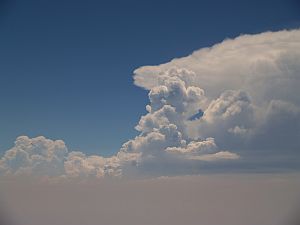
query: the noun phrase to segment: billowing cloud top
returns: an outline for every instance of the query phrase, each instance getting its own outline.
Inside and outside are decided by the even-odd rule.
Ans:
[[[277,99],[292,101],[298,104],[300,103],[300,98],[296,96],[294,91],[299,87],[299,76],[300,70],[299,66],[300,60],[300,30],[292,30],[290,31],[268,32],[255,35],[242,35],[234,39],[227,40],[208,48],[203,48],[186,57],[175,59],[167,63],[156,66],[146,66],[139,68],[134,71],[135,84],[148,90],[158,85],[161,76],[164,71],[174,68],[184,68],[192,72],[183,71],[180,75],[181,79],[186,82],[188,86],[195,86],[203,88],[207,95],[212,98],[217,98],[223,91],[241,89],[249,93],[256,101]],[[170,77],[174,72],[176,75],[176,69],[169,71]]]
[[[293,150],[299,152],[300,141],[300,107],[300,30],[285,30],[277,32],[267,32],[255,35],[242,35],[234,39],[226,40],[211,47],[198,50],[186,57],[175,59],[167,63],[156,66],[146,66],[139,68],[134,71],[135,84],[150,91],[160,85],[161,81],[166,75],[166,70],[168,77],[178,77],[189,87],[197,87],[203,89],[206,100],[206,104],[199,105],[204,114],[202,118],[192,122],[187,126],[190,137],[204,138],[213,137],[221,147],[229,148],[239,152],[243,149],[254,150],[254,149],[286,152]]]
[[[146,107],[148,113],[142,117],[136,127],[140,134],[136,137],[123,144],[118,153],[114,156],[107,158],[100,156],[87,156],[81,152],[69,152],[63,141],[52,141],[43,137],[29,138],[25,136],[18,137],[13,148],[7,151],[0,161],[0,173],[6,175],[30,174],[59,177],[87,177],[128,176],[147,173],[159,175],[199,173],[206,166],[235,165],[235,167],[258,162],[268,165],[275,164],[285,168],[285,163],[299,159],[300,135],[300,30],[269,32],[256,35],[243,35],[232,40],[226,40],[209,48],[203,48],[184,58],[175,59],[170,62],[156,66],[144,66],[134,71],[135,84],[149,91],[149,103]],[[267,156],[264,162],[262,156]]]

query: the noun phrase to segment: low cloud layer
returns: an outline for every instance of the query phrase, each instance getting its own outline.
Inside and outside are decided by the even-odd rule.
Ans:
[[[175,59],[170,62],[156,66],[144,66],[134,71],[135,84],[149,91],[149,103],[146,107],[148,113],[142,117],[136,127],[140,134],[122,145],[118,153],[112,157],[88,156],[81,152],[69,151],[62,140],[53,141],[42,137],[31,138],[24,136],[18,137],[13,148],[9,149],[0,160],[0,174],[5,175],[18,175],[29,174],[39,176],[62,177],[114,177],[138,175],[153,171],[154,175],[175,175],[180,171],[185,174],[200,173],[203,166],[233,165],[237,167],[244,163],[256,163],[256,160],[263,163],[262,156],[266,157],[266,163],[275,162],[281,167],[290,160],[299,159],[300,133],[300,30],[269,32],[255,35],[243,35],[231,40],[226,40],[209,48],[203,48],[186,57]]]
[[[122,180],[106,181],[99,180],[92,182],[76,183],[68,181],[54,184],[44,183],[38,185],[33,183],[0,179],[0,224],[11,225],[60,225],[64,224],[81,225],[97,225],[101,224],[110,225],[156,225],[160,224],[167,225],[180,225],[184,224],[191,225],[216,225],[299,225],[300,174],[280,174],[231,175],[192,176],[138,180]]]

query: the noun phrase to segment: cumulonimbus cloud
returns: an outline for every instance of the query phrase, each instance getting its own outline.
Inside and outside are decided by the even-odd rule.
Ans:
[[[63,141],[53,141],[43,137],[31,138],[24,136],[18,137],[13,148],[9,149],[0,160],[0,173],[7,175],[29,174],[62,177],[90,177],[123,176],[130,175],[133,171],[139,174],[151,169],[151,166],[167,170],[172,175],[172,169],[183,166],[185,173],[194,172],[197,164],[214,162],[213,166],[217,166],[220,161],[238,161],[242,155],[243,161],[247,161],[243,156],[244,152],[249,152],[253,155],[258,155],[262,152],[267,153],[268,158],[277,158],[283,155],[285,159],[299,157],[300,135],[300,30],[269,32],[253,35],[243,35],[231,40],[227,40],[208,48],[203,48],[186,57],[175,59],[167,63],[155,66],[146,66],[139,68],[134,71],[135,84],[149,91],[149,103],[146,107],[148,113],[142,117],[136,127],[140,134],[136,137],[123,144],[118,153],[112,157],[88,156],[81,152],[69,152]],[[155,171],[159,175],[164,171]]]
[[[266,150],[276,153],[288,154],[292,157],[299,153],[300,139],[300,90],[300,29],[294,30],[285,30],[277,32],[267,32],[255,35],[242,35],[234,39],[226,40],[211,47],[198,50],[186,57],[175,59],[167,63],[156,66],[143,66],[134,71],[135,84],[147,90],[151,90],[160,84],[161,80],[167,73],[169,77],[178,77],[185,82],[188,87],[198,87],[205,91],[206,105],[199,107],[204,113],[202,117],[189,123],[186,128],[190,137],[204,139],[212,136],[221,148],[229,149],[239,152],[243,149],[261,151]]]

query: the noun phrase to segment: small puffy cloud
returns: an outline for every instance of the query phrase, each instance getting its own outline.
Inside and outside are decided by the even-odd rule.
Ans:
[[[229,127],[228,132],[232,133],[236,135],[243,135],[247,133],[249,131],[243,127],[235,126],[234,128],[230,128]]]
[[[58,176],[64,174],[64,158],[67,154],[68,150],[63,141],[59,140],[54,141],[41,136],[31,139],[26,136],[19,136],[15,142],[15,146],[6,152],[0,161],[0,172],[3,174],[15,174],[20,175],[25,174],[29,174],[33,173],[37,175],[43,175]]]
[[[151,113],[151,112],[141,117],[140,121],[136,127],[137,130],[143,133],[147,133],[150,132],[155,128],[159,129],[158,128],[163,125],[165,126],[169,124],[176,124],[178,128],[179,127],[183,128],[183,124],[181,122],[181,116],[177,113],[175,108],[169,105],[165,105],[156,111]]]
[[[129,161],[129,157],[122,156],[122,158],[115,156],[107,158],[95,155],[87,156],[83,152],[73,151],[69,152],[65,144],[62,140],[51,140],[42,136],[34,138],[30,138],[26,136],[21,136],[16,139],[14,147],[8,150],[0,160],[0,175],[18,175],[16,176],[27,175],[49,177],[56,177],[75,178],[79,177],[86,178],[98,178],[106,176],[121,176],[121,168],[120,170],[121,161],[125,163]]]
[[[218,151],[218,148],[213,138],[207,138],[206,140],[202,141],[191,141],[190,143],[183,147],[169,147],[164,151],[166,151],[174,156],[180,157],[185,159],[188,160],[211,161],[226,160],[232,160],[239,159],[240,156],[238,154],[227,151]]]
[[[191,158],[189,159],[204,161],[211,162],[211,161],[228,160],[235,160],[240,158],[240,156],[238,154],[227,151],[221,151],[213,154],[207,154],[196,156],[189,157]]]
[[[238,115],[245,115],[245,113],[251,113],[252,109],[251,108],[251,102],[249,97],[246,92],[240,91],[234,91],[230,90],[222,93],[220,97],[215,100],[211,101],[211,102],[208,107],[205,111],[203,117],[203,119],[209,123],[213,123],[217,120],[223,120],[225,121],[229,119]],[[243,122],[246,118],[242,118]]]
[[[73,152],[69,153],[64,165],[65,167],[65,171],[67,176],[74,177],[103,177],[105,173],[104,168],[105,164],[105,160],[103,157],[97,156],[91,156],[87,157],[86,155],[81,152]]]
[[[185,146],[183,147],[169,147],[165,150],[168,152],[174,154],[178,154],[197,155],[201,155],[211,153],[215,153],[217,149],[217,147],[215,143],[213,138],[207,138],[206,140],[202,141],[192,141]]]
[[[170,105],[175,108],[177,112],[183,114],[194,113],[205,104],[205,100],[204,91],[199,87],[186,85],[186,83],[181,77],[184,70],[176,69],[172,68],[171,70],[168,70],[161,74],[158,85],[152,88],[149,93],[149,98],[151,105],[151,110],[155,111],[159,109],[165,105]],[[186,76],[195,74],[191,73],[187,72],[183,74]]]
[[[129,141],[124,144],[123,145],[121,149],[122,152],[136,153],[140,153],[143,155],[154,155],[163,153],[164,149],[168,147],[176,146],[180,146],[184,144],[185,144],[185,140],[182,138],[182,134],[178,131],[176,125],[172,124],[168,125],[162,126],[161,125],[159,129],[154,128],[153,131],[150,132],[142,136],[138,136],[134,139]]]

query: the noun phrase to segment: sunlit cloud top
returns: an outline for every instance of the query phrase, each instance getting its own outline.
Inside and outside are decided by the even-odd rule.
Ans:
[[[135,84],[149,91],[149,103],[146,107],[147,114],[141,117],[135,128],[139,131],[139,135],[123,144],[118,153],[110,157],[94,155],[89,156],[79,151],[70,151],[62,140],[50,140],[44,137],[30,138],[26,136],[18,137],[13,147],[5,152],[0,161],[0,172],[2,176],[23,175],[43,176],[67,178],[73,177],[114,177],[139,176],[150,174],[155,176],[202,173],[207,168],[233,168],[237,169],[252,165],[256,168],[274,167],[274,161],[282,168],[292,168],[299,157],[300,135],[300,30],[285,30],[277,32],[267,32],[255,35],[242,35],[234,39],[226,40],[211,47],[200,49],[186,57],[175,59],[167,63],[155,66],[145,66],[134,70]]]

